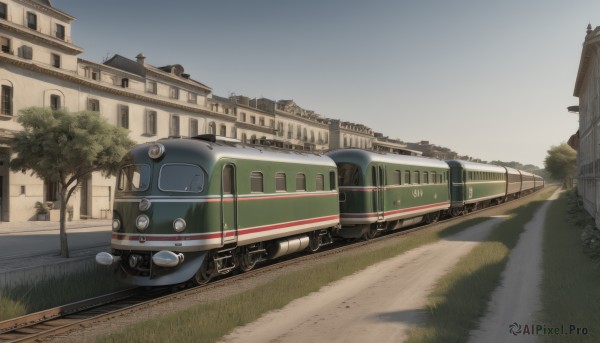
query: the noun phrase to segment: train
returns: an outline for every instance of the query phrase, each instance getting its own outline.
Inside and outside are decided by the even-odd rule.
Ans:
[[[424,222],[433,223],[443,216],[458,216],[480,208],[514,199],[541,189],[544,185],[543,178],[527,172],[505,167],[456,160],[448,161],[354,149],[338,149],[323,154],[242,144],[238,141],[212,135],[202,135],[189,138],[168,138],[135,146],[123,158],[117,175],[112,220],[111,251],[96,254],[96,263],[111,267],[124,282],[139,286],[162,286],[189,283],[201,285],[220,275],[235,271],[248,272],[261,260],[272,259],[301,251],[315,252],[339,239],[371,239],[379,234]]]

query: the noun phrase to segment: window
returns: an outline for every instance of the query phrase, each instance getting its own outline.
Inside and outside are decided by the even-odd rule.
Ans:
[[[212,134],[216,134],[216,126],[215,122],[210,122],[209,125],[209,132],[207,133]]]
[[[305,174],[301,173],[298,173],[296,176],[296,191],[306,191],[306,178]]]
[[[255,124],[256,123],[256,119],[255,116],[250,116],[250,122],[251,124]]]
[[[52,110],[57,110],[61,108],[61,101],[60,96],[56,95],[50,95],[50,106]]]
[[[190,133],[190,137],[193,137],[198,135],[198,120],[196,119],[190,119],[189,125]]]
[[[241,141],[242,143],[246,143],[247,141],[247,135],[246,133],[242,133]]]
[[[150,135],[156,135],[157,131],[157,112],[152,110],[148,110],[146,111],[145,120],[145,134]]]
[[[169,135],[172,136],[177,137],[175,136],[180,136],[180,117],[177,115],[171,115],[170,124],[170,128]]]
[[[263,191],[263,176],[261,172],[251,172],[250,177],[251,188],[251,192],[258,193],[262,193]]]
[[[51,54],[51,64],[53,67],[60,68],[61,64],[61,60],[60,55],[55,54]]]
[[[124,128],[128,129],[129,127],[129,111],[128,106],[124,105],[119,105],[118,108],[118,119],[117,117],[118,122],[117,125]]]
[[[33,51],[32,47],[24,45],[19,48],[19,56],[22,58],[30,60],[32,59]]]
[[[226,127],[225,125],[221,125],[220,128],[220,136],[225,137],[226,137]]]
[[[56,37],[62,40],[65,40],[65,28],[64,26],[60,24],[56,24]]]
[[[233,194],[234,178],[234,173],[233,166],[231,165],[226,165],[223,170],[222,175],[223,190],[223,194]]]
[[[148,81],[147,84],[146,91],[149,93],[153,94],[157,94],[157,83],[154,81]]]
[[[336,178],[335,173],[334,171],[330,171],[330,190],[335,190],[336,188]]]
[[[429,182],[429,173],[427,172],[423,172],[423,182],[424,184],[428,184]]]
[[[420,184],[420,172],[418,171],[414,171],[413,174],[414,174],[414,178],[413,183],[416,184]]]
[[[293,124],[288,124],[287,138],[290,139],[292,139],[293,131]]]
[[[197,104],[197,94],[191,92],[189,93],[188,94],[188,102],[193,104]]]
[[[11,43],[10,39],[6,37],[0,36],[0,49],[3,53],[7,53],[10,54],[11,52]]]
[[[392,180],[392,184],[396,185],[400,185],[401,183],[401,174],[400,170],[395,170],[393,171]]]
[[[124,88],[128,88],[129,86],[129,80],[128,78],[125,78],[121,79],[121,86]]]
[[[240,121],[242,122],[246,122],[246,113],[244,112],[240,112]]]
[[[286,180],[286,174],[284,173],[276,173],[275,178],[275,187],[277,192],[283,192],[287,191]]]
[[[236,127],[232,127],[231,130],[231,138],[237,138],[237,129]]]
[[[161,167],[158,186],[160,190],[164,191],[185,192],[190,192],[197,193],[202,191],[204,180],[204,174],[201,168],[197,166],[188,164],[167,164]]]
[[[316,177],[316,191],[324,191],[324,175],[322,174],[317,174]]]
[[[87,110],[92,111],[98,112],[100,111],[100,107],[99,100],[95,99],[88,99],[87,104]]]
[[[259,120],[259,125],[261,126],[265,126],[265,119],[262,117],[260,117]]]
[[[436,183],[438,183],[437,174],[436,172],[431,172],[431,182],[435,184]]]
[[[27,27],[34,30],[37,30],[37,15],[31,12],[27,12]]]
[[[85,69],[85,77],[98,81],[100,80],[100,70],[87,67]]]
[[[4,115],[12,115],[12,107],[13,91],[12,87],[6,85],[2,85],[1,88],[1,104],[0,113]]]
[[[411,175],[410,171],[406,170],[405,172],[404,179],[404,183],[407,184],[411,184]]]
[[[50,182],[44,181],[45,199],[45,201],[54,202],[54,201],[58,201],[59,197],[59,186],[58,182]]]
[[[359,168],[357,165],[349,163],[338,163],[338,172],[339,186],[355,186],[359,184]]]
[[[127,165],[122,167],[119,173],[117,180],[117,190],[127,192],[139,191],[143,191],[147,189],[149,185],[150,177],[150,167],[147,165]]]
[[[171,86],[170,89],[170,93],[169,91],[170,98],[175,99],[179,99],[179,89],[176,87]]]
[[[4,3],[0,2],[0,19],[7,19],[7,5]]]

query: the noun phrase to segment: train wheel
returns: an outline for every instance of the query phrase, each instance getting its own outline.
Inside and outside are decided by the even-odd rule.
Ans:
[[[319,249],[321,245],[320,236],[318,232],[313,232],[310,236],[308,250],[312,253],[317,252]]]
[[[438,221],[440,216],[440,212],[436,212],[428,214],[427,214],[425,218],[426,223],[434,223]]]
[[[201,266],[192,279],[192,282],[196,285],[203,285],[208,283],[212,278],[213,273],[210,271],[208,266],[209,264],[208,260],[213,258],[210,256],[206,256]]]
[[[363,235],[363,239],[367,241],[374,238],[377,234],[377,228],[375,225],[371,225]]]
[[[240,255],[239,268],[242,272],[247,272],[253,269],[261,256],[258,254],[251,254],[248,250],[244,250],[244,252]]]

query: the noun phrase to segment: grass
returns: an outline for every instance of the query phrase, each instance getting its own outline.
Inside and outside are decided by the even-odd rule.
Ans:
[[[600,341],[600,299],[598,292],[600,285],[600,273],[598,261],[591,258],[582,246],[581,236],[583,227],[594,221],[582,208],[577,206],[577,200],[573,191],[568,194],[563,194],[550,208],[544,235],[543,270],[543,279],[541,288],[542,312],[538,317],[540,321],[539,325],[564,328],[564,332],[569,332],[571,328],[587,329],[587,335],[583,335],[582,329],[579,336],[545,335],[544,340],[548,342],[564,342],[565,340]]]
[[[93,267],[91,269],[63,276],[47,278],[34,284],[25,284],[7,289],[0,289],[0,321],[18,317],[30,313],[109,293],[115,291],[128,288],[128,286],[116,281],[111,271],[106,269]]]
[[[293,300],[307,295],[332,282],[366,268],[376,263],[398,255],[409,250],[435,241],[487,220],[489,218],[473,218],[437,231],[419,231],[407,236],[403,239],[376,250],[352,255],[287,274],[251,290],[206,304],[198,305],[186,310],[166,315],[159,318],[138,323],[120,332],[99,338],[97,342],[153,342],[174,341],[215,342],[237,327],[253,322],[266,312],[281,308]]]
[[[534,196],[534,200],[523,206],[509,211],[510,219],[503,222],[491,233],[487,240],[474,248],[466,255],[462,257],[454,269],[442,277],[436,284],[432,292],[428,297],[428,306],[426,325],[410,330],[407,342],[459,342],[464,341],[469,337],[470,331],[476,328],[480,317],[484,315],[493,291],[500,284],[501,275],[505,268],[510,250],[515,246],[524,227],[533,217],[535,212],[556,188],[549,187]]]

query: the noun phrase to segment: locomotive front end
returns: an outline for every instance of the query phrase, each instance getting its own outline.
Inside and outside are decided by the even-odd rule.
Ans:
[[[215,239],[211,233],[203,232],[203,228],[208,227],[204,213],[209,202],[205,197],[208,175],[205,170],[193,160],[196,155],[191,147],[180,140],[166,140],[168,141],[140,145],[133,148],[124,159],[117,177],[112,224],[111,252],[101,252],[96,257],[96,262],[101,265],[113,266],[125,282],[140,286],[158,286],[182,283],[193,277],[203,263],[209,249],[220,244],[220,239]]]

